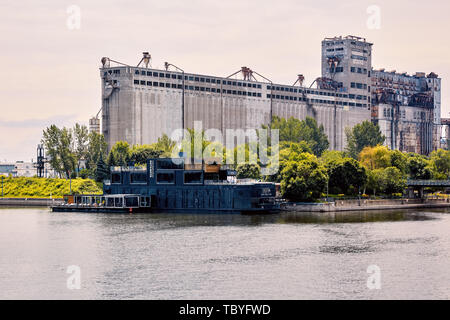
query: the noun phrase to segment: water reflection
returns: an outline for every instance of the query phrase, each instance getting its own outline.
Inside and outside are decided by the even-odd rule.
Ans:
[[[410,221],[423,221],[437,219],[437,218],[432,211],[426,212],[420,212],[412,210],[395,210],[391,211],[375,211],[341,212],[313,213],[309,213],[287,212],[282,214],[277,222],[280,223],[311,223],[315,224],[338,223],[358,223],[381,222]]]
[[[422,212],[411,210],[395,210],[391,211],[375,211],[316,213],[306,212],[283,212],[279,214],[267,215],[201,214],[150,214],[128,215],[118,215],[98,214],[99,219],[104,223],[111,226],[115,225],[123,227],[126,226],[135,226],[138,228],[144,226],[147,230],[152,228],[160,230],[164,229],[217,226],[260,226],[266,224],[319,224],[342,223],[362,223],[385,222],[408,221],[424,221],[438,219],[437,214],[442,211],[432,211]],[[132,232],[136,232],[136,228],[131,228]]]

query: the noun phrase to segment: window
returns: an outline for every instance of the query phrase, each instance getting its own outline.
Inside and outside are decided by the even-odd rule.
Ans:
[[[119,173],[112,173],[111,176],[111,183],[120,184],[121,182],[121,174]]]
[[[139,197],[135,196],[127,196],[129,197],[125,197],[125,206],[128,207],[138,207],[139,205]]]
[[[133,184],[140,184],[145,183],[147,182],[146,177],[146,172],[131,172],[130,175],[130,183]]]
[[[184,183],[187,184],[201,184],[203,183],[202,178],[202,172],[191,172],[187,171],[185,172],[184,173]]]
[[[141,85],[145,85],[146,83],[146,81],[142,80],[140,82]]]
[[[134,84],[139,84],[139,80],[134,80]]]
[[[173,184],[175,181],[175,176],[173,172],[163,173],[159,172],[161,173],[157,173],[157,183],[162,184]]]

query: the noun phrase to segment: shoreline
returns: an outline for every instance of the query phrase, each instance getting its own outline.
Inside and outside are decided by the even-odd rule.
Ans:
[[[293,212],[333,212],[381,210],[411,209],[430,208],[450,208],[450,199],[428,199],[424,200],[420,199],[404,199],[366,200],[363,199],[359,200],[336,200],[335,202],[321,203],[287,203],[282,205],[280,213],[288,211]],[[63,198],[0,198],[0,207],[48,207],[62,202]]]
[[[48,207],[55,204],[63,202],[63,198],[0,198],[0,207]]]
[[[407,199],[373,200],[366,200],[363,199],[359,200],[338,200],[334,202],[324,203],[288,203],[282,206],[282,211],[311,212],[338,212],[353,211],[386,210],[409,209],[432,208],[450,208],[450,199]]]

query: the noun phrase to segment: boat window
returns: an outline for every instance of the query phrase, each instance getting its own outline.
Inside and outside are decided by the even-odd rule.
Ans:
[[[201,184],[202,182],[202,172],[184,172],[184,183],[187,184]]]
[[[168,184],[173,184],[175,181],[175,177],[174,173],[158,173],[157,176],[157,183]]]
[[[149,207],[151,206],[150,197],[141,197],[140,200],[140,206],[143,207]]]
[[[140,206],[138,204],[138,198],[137,196],[135,197],[126,197],[125,200],[125,206],[128,207],[136,207]]]
[[[123,199],[120,197],[116,198],[115,197],[114,206],[117,207],[123,207]]]
[[[146,172],[142,173],[130,173],[130,183],[135,184],[144,183],[148,182],[146,180]]]
[[[121,182],[121,174],[119,173],[112,173],[111,176],[111,183],[113,183],[120,184]]]
[[[106,206],[110,207],[114,207],[114,198],[107,198]]]

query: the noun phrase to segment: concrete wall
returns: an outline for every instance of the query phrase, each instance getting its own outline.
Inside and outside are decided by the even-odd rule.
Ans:
[[[269,89],[267,84],[258,83],[260,88],[245,88],[239,89],[246,92],[257,92],[260,97],[240,96],[208,92],[185,90],[185,128],[194,128],[194,121],[201,121],[204,129],[216,128],[222,131],[225,138],[225,129],[259,129],[264,124],[268,124],[270,120],[270,111],[272,106],[273,115],[285,118],[293,117],[302,120],[309,116],[315,118],[319,124],[323,125],[332,147],[336,138],[336,149],[343,150],[346,146],[345,127],[351,127],[365,120],[370,120],[370,110],[366,107],[336,105],[336,120],[334,114],[334,99],[339,100],[342,104],[345,98],[334,98],[329,92],[327,96],[310,93],[310,100],[316,99],[324,102],[310,104],[302,100],[301,92],[284,94],[297,97],[299,101],[274,99],[268,98],[275,93]],[[182,127],[182,90],[171,86],[180,86],[181,80],[164,78],[164,85],[169,84],[171,88],[156,86],[153,78],[136,75],[133,67],[122,67],[119,74],[112,75],[117,84],[113,85],[103,77],[102,81],[103,105],[102,131],[110,147],[117,141],[124,140],[132,144],[148,144],[156,142],[164,133],[170,136],[173,131]],[[225,89],[224,85],[209,85],[209,88]],[[102,76],[107,72],[119,68],[101,69]],[[141,81],[152,81],[152,86],[141,85]],[[195,84],[188,81],[185,85]],[[229,86],[225,88],[237,88]],[[336,125],[336,137],[334,136]]]

